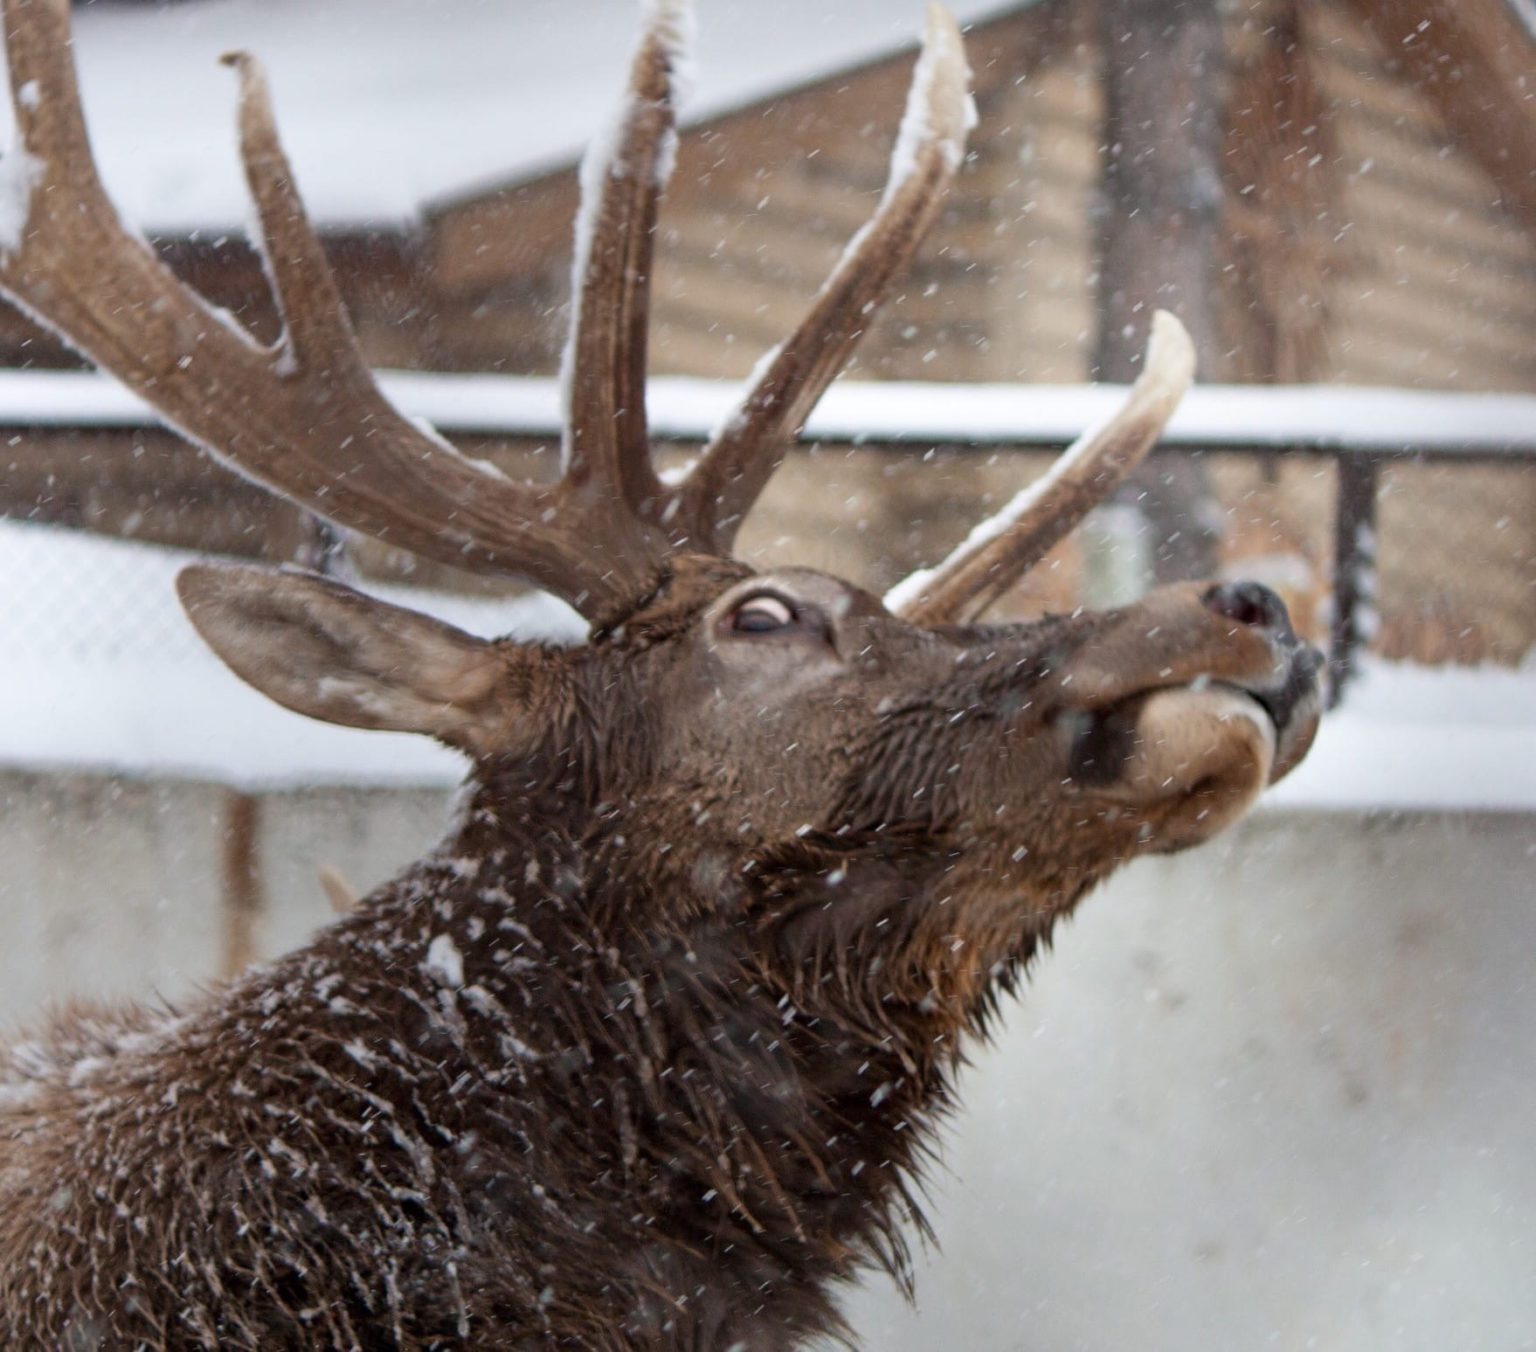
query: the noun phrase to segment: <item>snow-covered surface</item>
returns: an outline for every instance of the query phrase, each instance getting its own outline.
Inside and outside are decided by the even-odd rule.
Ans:
[[[940,13],[930,13],[922,49],[915,65],[907,102],[892,151],[883,201],[888,202],[915,171],[924,147],[933,141],[951,172],[959,167],[965,153],[965,135],[977,125],[979,118],[974,99],[970,93],[971,73],[963,47]]]
[[[0,575],[6,579],[6,599],[0,610],[0,764],[125,770],[134,773],[197,776],[240,785],[311,783],[451,784],[462,775],[461,759],[422,738],[333,727],[290,714],[247,688],[204,649],[179,611],[171,581],[187,555],[17,523],[0,523]],[[1291,807],[1501,809],[1536,810],[1536,669],[1424,669],[1371,663],[1351,690],[1345,708],[1327,717],[1310,758],[1264,802]],[[436,614],[473,632],[568,640],[580,637],[582,624],[568,608],[545,597],[495,602],[376,587],[390,599]]]
[[[1265,796],[1266,806],[1536,810],[1536,668],[1428,668],[1368,661],[1357,680],[1347,689],[1343,707],[1324,718],[1316,743],[1301,766]]]
[[[29,153],[15,136],[0,155],[0,252],[8,252],[16,248],[21,242],[31,208],[31,197],[34,187],[42,178],[45,168],[44,163]]]
[[[234,80],[215,63],[222,52],[243,48],[260,57],[270,74],[279,125],[312,214],[329,226],[411,220],[435,202],[573,164],[620,97],[641,9],[622,0],[205,0],[166,6],[93,5],[75,11],[76,42],[86,113],[106,185],[125,218],[141,228],[167,232],[241,227],[249,215],[234,146]],[[703,0],[699,14],[698,82],[684,119],[704,120],[914,45],[924,23],[922,0]],[[961,22],[975,22],[1024,5],[1027,0],[950,0]],[[849,117],[860,124],[878,110],[849,108]],[[0,139],[9,134],[9,106],[0,119]],[[894,126],[899,108],[884,113]]]
[[[1231,446],[1355,447],[1383,452],[1536,449],[1536,395],[1421,391],[1333,385],[1235,386],[1197,385],[1183,399],[1163,439],[1183,444]],[[836,440],[1067,444],[1120,408],[1128,388],[1117,385],[983,384],[843,381],[833,385],[809,421],[806,437]],[[379,373],[381,386],[400,408],[444,431],[556,437],[563,426],[560,383],[554,378],[386,371]],[[133,426],[156,421],[148,406],[108,377],[92,372],[0,371],[0,426]],[[652,431],[659,437],[704,440],[735,410],[743,386],[736,382],[660,376],[650,381],[647,396]]]
[[[290,714],[241,683],[205,648],[181,613],[173,588],[175,574],[191,557],[185,553],[16,523],[0,523],[0,576],[6,580],[0,622],[0,764],[101,769],[207,778],[240,785],[311,783],[450,784],[462,777],[463,759],[423,737],[340,728]],[[565,604],[542,594],[510,600],[488,600],[373,586],[368,590],[488,637],[506,633],[554,641],[578,641],[586,626]]]

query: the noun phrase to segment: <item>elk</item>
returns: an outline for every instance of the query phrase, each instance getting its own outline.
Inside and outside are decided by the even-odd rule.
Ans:
[[[20,149],[8,171],[28,214],[4,241],[0,287],[218,459],[337,524],[462,568],[531,581],[569,601],[592,626],[579,647],[482,640],[307,571],[191,565],[177,585],[194,626],[238,675],[291,710],[344,725],[421,732],[465,753],[471,767],[461,812],[442,846],[293,952],[175,1009],[73,1007],[0,1051],[0,1345],[21,1348],[513,1347],[782,1349],[840,1331],[836,1288],[870,1263],[903,1274],[920,1179],[961,1058],[1061,916],[1124,860],[1198,844],[1229,824],[1304,754],[1317,723],[1319,663],[1271,595],[1253,584],[1180,584],[1118,610],[988,626],[975,617],[1118,481],[1154,442],[1193,373],[1190,343],[1171,316],[1156,320],[1144,372],[1124,406],[988,527],[886,599],[808,568],[756,570],[731,556],[736,530],[924,232],[961,160],[972,107],[958,28],[933,10],[882,200],[796,328],[683,478],[663,480],[649,458],[644,395],[647,294],[656,213],[674,136],[672,84],[687,16],[680,0],[650,0],[616,135],[585,169],[566,372],[569,420],[559,481],[515,484],[391,408],[367,371],[278,142],[260,67],[237,54],[241,150],[284,334],[264,348],[177,281],[116,218],[94,171],[75,87],[66,0],[4,0]]]

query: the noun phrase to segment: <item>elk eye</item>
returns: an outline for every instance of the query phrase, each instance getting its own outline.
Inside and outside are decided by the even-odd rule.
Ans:
[[[729,627],[732,632],[747,634],[764,634],[782,630],[793,626],[796,621],[796,614],[789,604],[777,597],[769,595],[759,595],[747,599],[738,606],[730,617]]]

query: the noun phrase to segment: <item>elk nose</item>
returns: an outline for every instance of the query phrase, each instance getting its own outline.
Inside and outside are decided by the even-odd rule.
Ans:
[[[1294,637],[1286,607],[1278,595],[1261,584],[1249,580],[1216,584],[1208,590],[1203,599],[1208,608],[1237,624],[1271,631],[1279,638]]]

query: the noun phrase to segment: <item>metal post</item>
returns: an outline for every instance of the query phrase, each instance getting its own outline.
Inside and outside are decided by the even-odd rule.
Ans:
[[[1228,231],[1223,176],[1227,49],[1221,0],[1098,0],[1097,17],[1104,97],[1103,158],[1098,229],[1098,328],[1094,364],[1098,380],[1129,381],[1138,376],[1147,327],[1155,308],[1171,309],[1183,320],[1195,343],[1203,380],[1220,380],[1228,375],[1230,340],[1223,335],[1221,262]],[[1219,562],[1220,514],[1201,451],[1161,450],[1138,468],[1116,496],[1132,510],[1147,538],[1152,574],[1159,583],[1213,575]]]
[[[1329,708],[1339,705],[1345,686],[1355,673],[1359,648],[1371,638],[1375,620],[1376,578],[1375,516],[1379,466],[1374,455],[1345,453],[1337,457],[1337,479],[1332,628],[1329,661]]]

